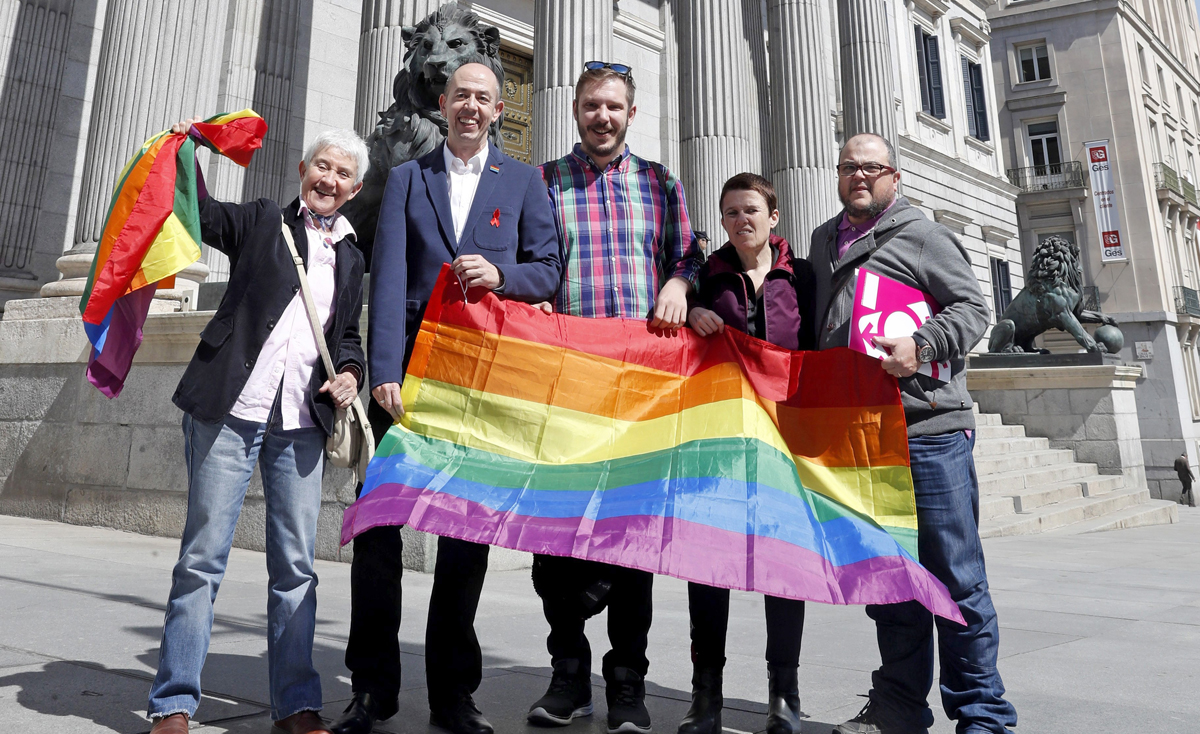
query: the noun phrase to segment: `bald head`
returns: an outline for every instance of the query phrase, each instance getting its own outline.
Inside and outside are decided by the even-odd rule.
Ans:
[[[494,87],[495,99],[499,100],[501,83],[492,68],[484,64],[476,62],[469,62],[458,67],[447,81],[443,93],[449,97],[451,92],[464,77],[489,83]]]
[[[857,149],[864,146],[881,145],[886,152],[886,164],[893,168],[898,168],[895,150],[891,142],[882,136],[877,134],[868,132],[855,135],[848,139],[844,144],[841,152],[844,154],[848,149],[853,148]]]

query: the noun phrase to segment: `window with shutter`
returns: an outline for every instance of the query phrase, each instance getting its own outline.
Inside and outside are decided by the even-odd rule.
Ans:
[[[971,62],[965,57],[960,57],[964,87],[964,97],[966,101],[966,113],[969,135],[977,138],[979,138],[974,107],[974,93],[971,76]]]
[[[937,36],[927,35],[925,47],[928,68],[930,95],[930,114],[939,119],[945,119],[945,112],[940,55]]]
[[[922,111],[929,113],[931,109],[930,102],[928,70],[925,52],[925,41],[926,35],[920,26],[915,26],[915,43]]]
[[[969,69],[972,103],[972,108],[974,116],[976,133],[972,133],[981,141],[986,141],[990,140],[988,124],[987,108],[982,66],[978,64],[970,64]]]

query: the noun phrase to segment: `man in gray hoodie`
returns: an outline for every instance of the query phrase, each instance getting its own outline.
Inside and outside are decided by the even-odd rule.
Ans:
[[[946,227],[930,220],[897,193],[901,176],[891,143],[878,135],[864,134],[848,139],[839,157],[839,195],[846,209],[813,232],[809,256],[815,275],[814,310],[818,349],[848,346],[858,267],[923,291],[937,301],[941,309],[910,337],[874,339],[875,345],[888,353],[882,368],[898,379],[908,426],[910,458],[917,507],[919,561],[947,586],[968,625],[934,617],[917,602],[866,606],[867,613],[876,623],[882,665],[874,672],[868,703],[855,718],[837,727],[836,734],[926,734],[934,719],[927,700],[933,677],[933,627],[938,629],[943,707],[961,734],[1002,734],[1017,721],[1015,708],[1006,699],[997,666],[999,624],[990,598],[978,528],[978,486],[972,454],[974,423],[971,399],[966,389],[965,356],[982,336],[989,322],[989,311],[964,248]],[[951,376],[945,383],[918,372],[922,363],[949,361]]]

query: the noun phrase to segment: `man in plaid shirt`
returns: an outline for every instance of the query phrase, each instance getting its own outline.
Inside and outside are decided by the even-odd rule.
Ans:
[[[564,273],[554,310],[577,316],[648,319],[650,328],[672,334],[686,322],[688,294],[693,290],[702,259],[690,226],[682,185],[660,165],[632,155],[624,142],[628,126],[635,116],[633,78],[627,65],[588,61],[576,85],[574,112],[581,140],[566,157],[542,165],[563,251]],[[592,713],[590,647],[584,632],[585,620],[607,606],[611,649],[603,659],[609,732],[650,732],[652,723],[644,703],[647,639],[652,617],[652,573],[571,558],[535,556],[534,579],[551,630],[547,641],[554,672],[548,692],[529,709],[530,722],[565,726],[574,718]]]

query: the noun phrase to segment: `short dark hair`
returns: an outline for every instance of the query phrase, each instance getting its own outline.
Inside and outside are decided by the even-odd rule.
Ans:
[[[749,172],[744,172],[735,175],[725,182],[720,195],[719,205],[723,210],[723,202],[726,195],[732,191],[751,191],[759,193],[766,202],[769,214],[777,209],[777,195],[774,187],[769,180],[759,175]]]
[[[895,148],[889,139],[883,136],[872,132],[863,132],[850,137],[846,141],[839,152],[839,159],[841,151],[848,145],[850,141],[858,137],[869,137],[874,138],[882,142],[885,147],[887,154],[887,165],[895,169],[899,170]]]
[[[632,108],[634,104],[636,85],[631,74],[621,74],[609,68],[586,69],[578,78],[575,87],[575,97],[577,101],[580,97],[582,90],[586,87],[601,83],[611,79],[616,79],[622,81],[626,87],[627,106]]]

